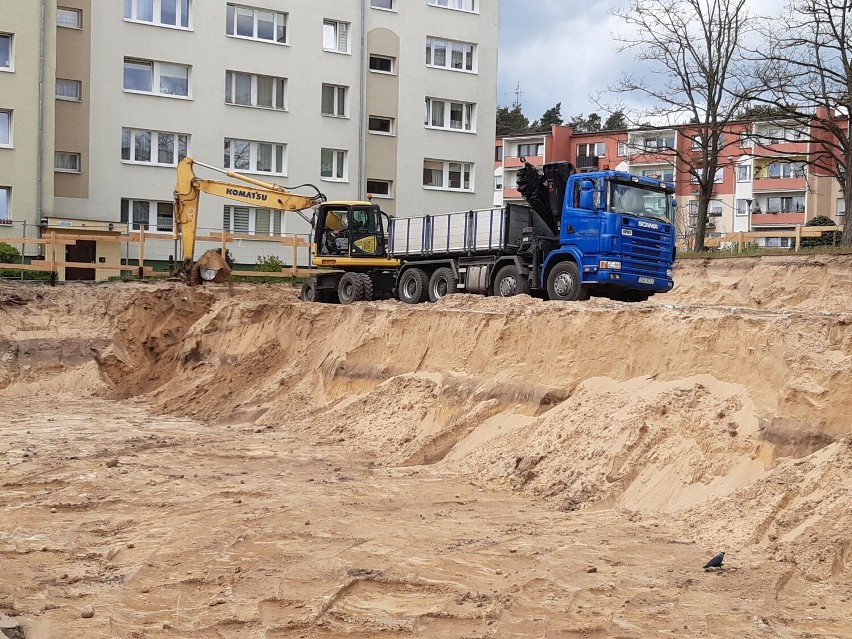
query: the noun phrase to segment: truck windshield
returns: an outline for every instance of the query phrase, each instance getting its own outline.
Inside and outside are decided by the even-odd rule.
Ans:
[[[635,184],[629,184],[610,182],[610,189],[608,201],[608,211],[612,212],[662,220],[668,222],[672,221],[671,195],[663,190]]]

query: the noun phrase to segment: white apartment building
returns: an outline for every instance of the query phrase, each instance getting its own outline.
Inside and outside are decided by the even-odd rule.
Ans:
[[[48,84],[56,86],[55,149],[55,201],[41,216],[48,226],[117,232],[144,224],[149,230],[170,235],[176,163],[184,156],[291,188],[309,182],[333,200],[354,200],[373,195],[384,211],[400,216],[488,207],[492,200],[499,2],[476,0],[136,0],[106,2],[59,0],[55,69],[48,69]],[[199,227],[262,234],[306,233],[310,228],[299,216],[237,206],[224,200],[202,195]],[[37,49],[19,46],[21,37],[15,34],[15,56],[37,59]],[[24,13],[23,3],[2,0],[8,7],[4,15]],[[215,179],[222,177],[198,167],[197,174]],[[0,46],[7,26],[0,20]],[[39,221],[28,208],[19,212]]]

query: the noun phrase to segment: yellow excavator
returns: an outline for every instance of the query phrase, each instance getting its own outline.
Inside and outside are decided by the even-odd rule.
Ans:
[[[279,185],[262,181],[186,158],[178,164],[176,185],[174,193],[174,237],[180,244],[182,255],[172,273],[192,285],[208,282],[230,281],[230,270],[223,256],[212,250],[207,252],[196,261],[194,257],[200,196],[202,192],[261,208],[296,213],[312,225],[311,257],[313,266],[324,268],[302,286],[302,299],[306,301],[339,301],[347,303],[361,299],[372,299],[375,291],[385,295],[392,290],[398,261],[387,258],[387,233],[390,217],[369,201],[328,201],[315,185],[305,184],[294,188],[311,188],[315,193],[308,195],[297,194]],[[198,178],[193,170],[196,165],[219,172],[246,185]],[[302,212],[313,208],[311,217]]]

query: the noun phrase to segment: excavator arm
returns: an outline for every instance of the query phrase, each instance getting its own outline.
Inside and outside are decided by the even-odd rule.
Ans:
[[[191,158],[185,158],[178,164],[176,185],[174,193],[174,236],[181,244],[182,260],[173,274],[188,279],[192,270],[197,232],[198,206],[201,192],[210,194],[257,207],[297,213],[310,223],[310,219],[300,212],[309,209],[326,201],[326,197],[313,185],[306,184],[294,188],[311,187],[314,191],[314,195],[304,195],[296,194],[279,185],[254,179],[232,171],[227,171],[195,161]],[[244,183],[248,186],[221,181],[197,178],[193,169],[196,164],[220,173]]]

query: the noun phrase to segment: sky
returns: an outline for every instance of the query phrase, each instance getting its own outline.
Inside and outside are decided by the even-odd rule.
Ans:
[[[647,63],[636,61],[632,53],[619,53],[620,44],[612,39],[612,35],[628,33],[622,20],[610,15],[611,8],[628,6],[628,0],[501,0],[498,90],[498,106],[511,106],[515,99],[514,92],[519,81],[522,93],[520,100],[524,113],[531,121],[540,117],[544,111],[561,102],[561,113],[566,122],[571,116],[599,112],[605,120],[607,114],[595,105],[590,96],[598,95],[617,82],[623,72],[645,74],[649,69]],[[780,0],[747,0],[750,14],[776,12],[784,2]],[[628,106],[641,107],[641,96],[603,95],[602,102],[615,105],[619,100]]]

